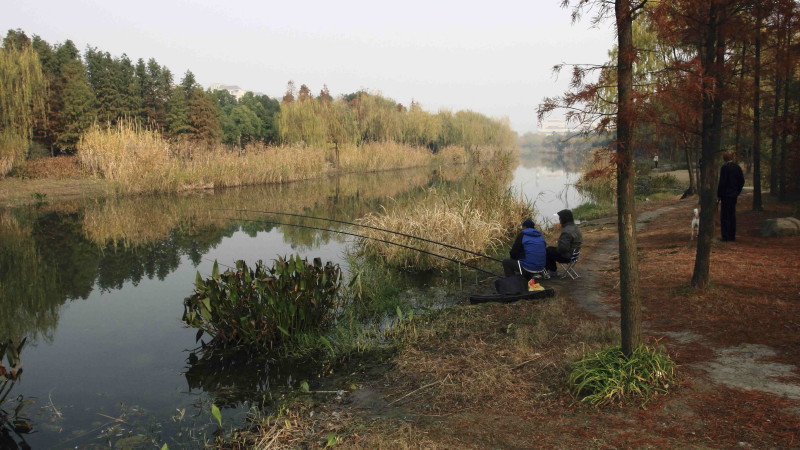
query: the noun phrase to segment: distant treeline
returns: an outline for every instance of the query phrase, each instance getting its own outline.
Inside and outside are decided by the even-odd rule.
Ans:
[[[513,145],[516,137],[506,121],[493,119],[470,111],[427,113],[414,101],[407,107],[379,94],[361,91],[333,98],[325,86],[316,97],[305,84],[298,88],[290,81],[285,96],[280,100],[249,92],[239,99],[224,90],[204,90],[189,70],[176,85],[172,72],[154,59],[131,61],[125,54],[116,57],[90,46],[81,54],[71,40],[52,45],[35,34],[31,39],[21,30],[7,32],[0,50],[0,76],[4,84],[0,101],[0,140],[6,143],[33,140],[45,145],[55,153],[71,153],[75,151],[80,137],[93,123],[114,124],[121,119],[135,119],[156,129],[166,138],[212,145],[222,143],[243,147],[249,143],[325,145],[332,146],[391,141],[429,148],[434,152],[449,145],[459,145],[468,149],[480,146]]]

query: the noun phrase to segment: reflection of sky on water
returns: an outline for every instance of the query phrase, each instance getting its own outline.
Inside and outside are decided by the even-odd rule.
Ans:
[[[564,208],[575,208],[585,201],[585,200],[573,185],[578,179],[580,174],[575,172],[565,172],[564,170],[547,167],[524,167],[520,165],[515,171],[512,185],[530,201],[534,203],[537,216],[534,220],[538,223],[554,223],[555,219],[552,215]]]

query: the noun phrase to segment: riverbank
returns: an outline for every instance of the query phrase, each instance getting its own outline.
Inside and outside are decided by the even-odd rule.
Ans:
[[[640,264],[645,338],[662,345],[679,365],[679,381],[669,394],[642,405],[597,409],[577,404],[564,383],[570,364],[588,351],[614,344],[618,333],[618,275],[616,267],[616,226],[612,217],[583,224],[585,240],[578,280],[558,280],[547,283],[558,290],[558,296],[550,301],[507,304],[463,305],[418,319],[403,349],[384,365],[351,369],[333,386],[312,386],[312,390],[341,391],[335,396],[301,396],[277,419],[262,421],[258,439],[263,447],[280,448],[337,443],[344,448],[447,448],[624,447],[779,448],[796,446],[800,440],[800,364],[798,281],[800,238],[763,238],[757,230],[766,218],[792,215],[791,206],[768,202],[762,212],[749,211],[750,195],[744,195],[739,206],[739,234],[735,243],[713,242],[710,289],[696,293],[689,285],[696,246],[689,239],[691,212],[698,198],[650,202],[640,209]]]
[[[181,192],[251,185],[283,184],[298,181],[316,179],[339,174],[365,173],[414,168],[477,163],[481,161],[501,160],[501,165],[506,165],[508,157],[513,151],[487,147],[470,152],[461,147],[447,147],[435,155],[424,149],[391,143],[372,143],[358,148],[346,146],[334,156],[320,149],[285,147],[254,147],[241,154],[219,149],[199,153],[188,158],[165,157],[157,148],[127,156],[128,148],[123,144],[116,145],[123,148],[104,160],[101,169],[81,161],[77,156],[44,157],[29,161],[11,176],[0,177],[0,209],[63,200],[86,199],[110,196],[153,193],[170,194]],[[339,160],[339,166],[332,165],[331,160]],[[136,139],[128,137],[124,142]]]

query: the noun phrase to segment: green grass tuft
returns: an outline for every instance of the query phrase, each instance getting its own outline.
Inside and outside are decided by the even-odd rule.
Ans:
[[[588,356],[574,364],[568,379],[573,393],[581,402],[595,406],[601,406],[609,404],[620,404],[640,398],[643,406],[651,400],[653,396],[659,393],[666,393],[676,376],[676,365],[662,349],[642,345],[637,348],[630,357],[625,357],[620,347],[606,348]]]

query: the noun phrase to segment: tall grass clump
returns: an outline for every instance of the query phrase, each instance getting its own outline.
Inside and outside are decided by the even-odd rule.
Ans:
[[[199,186],[227,187],[247,185],[282,183],[305,180],[322,176],[327,170],[325,149],[313,147],[303,147],[295,145],[285,146],[267,146],[261,143],[250,144],[241,152],[220,147],[196,154],[192,159],[184,161],[184,187]]]
[[[406,168],[427,166],[433,163],[435,159],[432,153],[426,148],[386,141],[387,142],[371,142],[358,146],[345,146],[340,149],[339,158],[339,169],[345,172],[370,172]]]
[[[568,377],[568,381],[573,393],[581,402],[595,406],[611,404],[619,404],[637,399],[644,405],[659,393],[666,393],[676,377],[676,365],[661,349],[642,345],[635,349],[631,357],[626,357],[619,346],[601,350],[575,363]]]
[[[435,188],[428,189],[425,197],[408,205],[397,205],[391,210],[385,209],[382,214],[370,214],[360,220],[363,224],[421,237],[478,253],[492,253],[507,242],[511,230],[515,230],[521,218],[533,216],[532,206],[517,195],[514,190],[507,187],[501,173],[491,173],[492,169],[484,167],[479,171],[478,180],[461,191],[443,192]],[[451,264],[447,259],[438,258],[416,251],[372,239],[360,239],[357,247],[359,252],[365,255],[380,258],[385,264],[418,270],[441,269]],[[386,240],[462,261],[473,260],[478,257],[465,252],[423,241],[397,236],[388,236],[380,231],[368,230],[363,234],[368,237]]]
[[[77,154],[82,165],[94,175],[116,182],[120,190],[128,192],[160,192],[177,190],[179,183],[179,168],[176,160],[171,158],[169,144],[162,137],[158,131],[143,126],[132,120],[120,120],[117,124],[102,126],[95,124],[81,137],[77,147]]]
[[[251,350],[270,349],[296,336],[321,330],[330,325],[338,301],[341,284],[341,270],[338,265],[328,262],[324,266],[319,258],[315,258],[312,263],[295,255],[287,258],[278,258],[272,267],[267,267],[259,260],[252,269],[242,261],[237,261],[235,267],[220,274],[216,261],[210,278],[203,280],[198,273],[194,293],[184,301],[185,309],[183,319],[189,326],[199,329],[198,338],[205,333],[211,337],[211,344],[227,348],[236,347]]]
[[[370,214],[359,220],[362,224],[424,238],[479,253],[494,249],[502,244],[505,231],[501,224],[491,221],[485,211],[474,208],[471,199],[442,195],[436,188],[431,188],[425,199],[407,209],[386,211],[382,214]],[[361,239],[357,247],[359,252],[371,257],[377,257],[386,264],[398,267],[422,270],[445,267],[450,262],[420,252],[370,239]],[[388,236],[380,231],[370,230],[362,232],[367,237],[386,240],[399,244],[463,261],[471,260],[476,257],[467,253],[434,244],[400,236]]]

